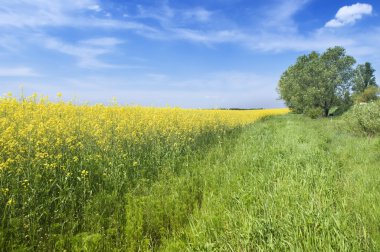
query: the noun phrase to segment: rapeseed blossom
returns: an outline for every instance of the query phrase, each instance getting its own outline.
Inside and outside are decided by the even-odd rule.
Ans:
[[[78,105],[63,101],[62,94],[57,94],[58,102],[50,102],[47,97],[40,98],[36,95],[19,100],[9,95],[0,98],[0,213],[2,217],[0,232],[5,237],[3,241],[19,238],[19,243],[26,242],[35,248],[44,244],[48,237],[66,237],[67,233],[84,231],[88,223],[87,219],[96,209],[105,213],[111,209],[108,203],[126,200],[130,193],[145,195],[150,185],[162,175],[180,172],[179,168],[184,161],[188,162],[192,155],[205,151],[214,144],[223,145],[227,135],[265,116],[288,113],[287,109],[256,110],[248,111],[209,110],[170,108],[156,108],[133,106],[118,106],[115,101],[111,106],[99,105]],[[105,219],[105,223],[111,223],[118,215]],[[2,242],[2,250],[7,251],[8,244]],[[39,250],[51,250],[45,246]],[[60,243],[55,239],[54,244]]]
[[[87,182],[80,185],[92,188],[100,187],[109,179],[124,178],[133,180],[157,175],[163,160],[173,160],[189,150],[193,150],[207,144],[213,138],[221,145],[220,137],[235,129],[251,123],[265,116],[288,113],[288,109],[276,109],[243,111],[140,107],[136,106],[120,106],[115,103],[109,106],[101,105],[76,105],[62,100],[62,94],[58,94],[59,102],[50,102],[47,97],[40,98],[36,95],[19,100],[9,95],[0,98],[0,183],[2,190],[0,205],[7,206],[13,205],[18,201],[26,200],[34,193],[45,190],[49,192],[56,189],[70,188],[74,191],[78,186],[76,179],[86,178]],[[10,189],[17,197],[13,198],[9,193]]]

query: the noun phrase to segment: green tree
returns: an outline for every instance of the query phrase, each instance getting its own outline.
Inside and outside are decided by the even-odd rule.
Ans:
[[[365,62],[365,64],[359,64],[355,70],[355,75],[353,81],[353,85],[352,90],[356,93],[363,93],[367,88],[372,86],[377,87],[376,80],[374,74],[375,70],[369,62]]]
[[[348,99],[354,73],[353,67],[355,60],[353,57],[346,55],[345,49],[341,47],[335,47],[327,49],[324,53],[320,54],[314,51],[309,54],[298,57],[296,63],[288,68],[282,75],[278,85],[278,89],[281,99],[283,99],[288,107],[297,113],[302,113],[309,114],[314,118],[317,113],[324,116],[329,116],[329,110],[333,107],[347,107],[347,104],[352,102]]]

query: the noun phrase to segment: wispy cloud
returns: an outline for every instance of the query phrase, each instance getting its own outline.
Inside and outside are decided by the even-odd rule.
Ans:
[[[343,34],[338,34],[330,32],[326,29],[318,29],[312,30],[305,34],[301,33],[298,29],[298,24],[295,18],[297,14],[309,4],[312,0],[277,0],[264,11],[260,21],[251,28],[234,26],[230,29],[226,29],[225,27],[211,26],[207,28],[197,28],[193,26],[180,25],[175,18],[178,10],[171,8],[166,2],[159,11],[148,9],[141,7],[141,15],[159,20],[161,25],[160,32],[149,38],[153,39],[182,40],[198,43],[201,43],[211,47],[216,44],[229,43],[236,44],[247,48],[253,51],[270,52],[275,52],[294,51],[301,52],[314,50],[321,51],[327,48],[339,45],[345,47],[356,56],[369,55],[377,50],[376,40],[369,41],[359,34],[353,37],[351,33]],[[345,24],[351,23],[355,22],[363,16],[372,13],[372,6],[365,4],[353,4],[355,5],[342,7],[338,12],[335,19]],[[214,11],[207,11],[213,15]]]
[[[92,39],[81,41],[77,44],[73,44],[65,42],[56,38],[44,35],[39,35],[35,37],[36,43],[41,43],[42,46],[48,49],[52,50],[75,57],[77,61],[78,66],[85,68],[114,68],[119,66],[103,62],[99,57],[113,52],[113,47],[123,42],[115,38],[108,38],[110,37]]]
[[[154,7],[143,5],[137,6],[137,14],[128,14],[123,20],[112,17],[105,17],[105,11],[98,0],[59,0],[55,1],[45,0],[20,0],[10,1],[0,0],[1,7],[0,12],[0,27],[35,28],[58,26],[69,26],[75,29],[79,27],[86,27],[100,29],[130,30],[148,39],[167,40],[181,40],[204,44],[209,46],[222,43],[231,43],[243,46],[253,50],[262,51],[276,51],[293,50],[300,51],[321,48],[337,43],[341,45],[352,45],[353,39],[331,34],[318,34],[317,30],[308,34],[301,34],[298,30],[298,25],[295,19],[296,14],[302,10],[311,0],[276,0],[262,10],[261,20],[249,27],[234,24],[234,20],[229,20],[231,27],[219,24],[220,18],[228,19],[217,11],[208,9],[201,6],[181,9],[170,6],[168,1],[164,1]],[[99,57],[112,52],[118,44],[123,43],[119,38],[107,38],[85,39],[72,44],[57,40],[46,39],[45,44],[47,48],[59,51],[77,58],[79,66],[91,67],[111,67],[110,65],[100,61]],[[325,27],[337,27],[354,23],[365,15],[372,14],[372,5],[358,3],[353,5],[341,7],[334,18],[326,23]],[[9,37],[3,36],[0,40],[5,40],[0,46],[10,50],[13,46]],[[39,30],[40,33],[44,33],[47,38],[51,37],[48,31]],[[148,18],[157,22],[146,22]]]
[[[0,76],[3,77],[35,77],[40,76],[36,71],[28,67],[16,67],[12,68],[6,67],[0,67]]]
[[[113,68],[126,67],[114,64],[109,56],[117,54],[130,33],[137,34],[146,39],[166,41],[177,40],[201,44],[211,47],[223,44],[231,44],[248,49],[254,52],[271,52],[323,50],[330,46],[341,45],[359,55],[369,55],[379,51],[376,39],[366,40],[364,34],[354,36],[348,33],[339,33],[334,29],[327,29],[355,23],[364,16],[372,13],[373,9],[371,5],[360,3],[340,8],[334,18],[325,24],[325,28],[312,30],[304,33],[298,29],[297,14],[305,8],[313,0],[273,0],[262,8],[258,8],[259,16],[253,21],[240,24],[227,13],[216,9],[202,7],[201,5],[181,8],[170,5],[170,1],[161,1],[157,4],[134,6],[137,11],[129,13],[123,18],[113,15],[106,18],[107,6],[96,0],[16,0],[12,1],[0,0],[0,31],[4,31],[0,38],[0,47],[10,51],[17,45],[22,46],[29,43],[34,47],[39,45],[45,49],[72,56],[75,60],[77,66],[84,68]],[[89,28],[93,30],[102,29],[104,36],[98,37],[90,37],[84,33],[74,39],[68,40],[50,32],[58,27],[77,29]],[[5,34],[10,31],[11,36]],[[33,39],[24,39],[29,37]]]
[[[78,28],[83,27],[107,29],[115,29],[134,30],[138,32],[154,32],[154,29],[144,24],[137,22],[123,20],[123,21],[118,20],[107,17],[107,12],[102,11],[101,7],[97,0],[58,0],[54,1],[46,0],[18,0],[12,1],[0,0],[1,7],[0,10],[0,27],[7,28],[22,28],[27,29],[55,27],[65,27]]]
[[[14,1],[1,1],[0,20],[0,26],[23,27],[49,26],[66,25],[72,22],[71,14],[86,10],[88,7],[96,5],[96,1],[90,0],[81,0],[77,1],[73,0],[64,1],[32,0],[16,0]]]
[[[278,0],[264,11],[265,14],[261,24],[265,27],[276,30],[282,32],[297,32],[297,25],[294,19],[294,15],[304,8],[311,0]]]
[[[192,29],[180,28],[172,28],[167,30],[170,32],[173,39],[177,39],[200,43],[211,46],[214,44],[225,43],[240,43],[250,38],[250,36],[241,32],[238,30],[214,30],[204,31]]]
[[[201,43],[211,47],[215,44],[230,43],[237,44],[253,50],[264,51],[275,51],[292,50],[298,45],[303,44],[303,47],[296,49],[302,51],[306,46],[319,43],[311,41],[314,37],[306,38],[300,35],[299,36],[297,24],[293,17],[306,6],[312,0],[277,0],[262,10],[261,19],[251,27],[241,26],[237,24],[232,20],[217,15],[218,11],[208,10],[202,7],[186,9],[176,9],[169,6],[168,2],[165,2],[157,8],[139,6],[136,20],[151,19],[158,21],[159,25],[156,29],[156,33],[142,33],[142,35],[152,39],[167,40],[182,40],[190,42]],[[294,46],[289,43],[283,43],[281,37],[285,37],[297,42]],[[230,23],[229,27],[224,26],[226,22],[220,25],[220,18]],[[205,23],[206,22],[208,26],[198,26],[191,22]]]
[[[155,34],[157,30],[140,22],[129,20],[121,20],[110,17],[106,17],[106,13],[98,0],[58,0],[54,1],[46,0],[18,0],[10,1],[0,0],[0,32],[4,33],[0,37],[0,48],[6,49],[2,53],[14,54],[32,48],[41,48],[58,52],[62,54],[70,55],[76,59],[76,65],[83,68],[93,69],[104,68],[121,68],[140,67],[110,63],[104,60],[105,57],[117,51],[120,44],[125,43],[122,39],[110,36],[100,37],[90,37],[91,31],[100,29],[109,33],[120,30],[124,31],[133,31],[146,37],[150,34]],[[90,33],[81,35],[76,40],[71,38],[68,40],[62,36],[51,33],[57,28],[76,30],[88,28]],[[120,38],[125,34],[119,33]]]
[[[135,16],[127,16],[133,18],[137,18],[138,20],[151,19],[155,20],[159,23],[159,27],[164,30],[180,27],[183,28],[188,28],[193,25],[209,23],[213,21],[212,18],[215,14],[214,12],[203,7],[198,7],[179,9],[181,8],[174,8],[169,5],[167,1],[164,1],[161,5],[155,6],[148,6],[150,7],[139,5],[137,6],[138,14]]]
[[[361,3],[357,3],[349,6],[344,6],[339,9],[335,16],[335,18],[329,21],[325,24],[325,27],[329,27],[334,28],[341,27],[349,24],[353,24],[359,20],[364,16],[367,15],[371,15],[372,13],[373,7],[369,4]]]
[[[88,8],[88,9],[93,11],[98,12],[102,11],[102,9],[99,5],[95,4],[96,5],[92,5],[86,8]]]

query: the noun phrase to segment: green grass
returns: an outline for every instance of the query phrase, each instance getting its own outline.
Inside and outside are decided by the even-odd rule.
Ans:
[[[340,129],[340,124],[330,120],[314,120],[295,115],[266,118],[242,130],[238,130],[218,139],[211,138],[192,150],[187,150],[182,156],[163,160],[155,176],[140,177],[129,190],[115,189],[123,186],[122,169],[116,170],[110,185],[95,189],[84,185],[83,200],[68,209],[77,209],[74,213],[58,207],[64,205],[63,200],[72,201],[70,197],[61,193],[54,188],[42,195],[50,208],[42,206],[39,215],[38,207],[28,210],[26,205],[3,208],[0,232],[0,250],[9,251],[53,251],[251,251],[380,251],[380,138],[356,136]],[[49,216],[54,217],[54,222],[49,220]],[[47,210],[50,215],[44,215]]]
[[[232,147],[228,148],[228,144],[216,149],[193,169],[198,170],[203,180],[204,195],[201,208],[192,215],[187,226],[165,241],[159,249],[163,251],[380,251],[380,140],[355,137],[342,132],[330,120],[313,120],[293,115],[289,115],[269,119],[256,123],[243,132]]]

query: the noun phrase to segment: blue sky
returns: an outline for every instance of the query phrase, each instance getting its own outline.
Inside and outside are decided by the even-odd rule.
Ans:
[[[198,0],[193,1],[165,0],[21,0],[0,0],[0,94],[10,92],[19,96],[21,87],[26,96],[35,92],[53,97],[60,91],[65,98],[94,103],[108,103],[115,97],[119,103],[149,106],[176,106],[190,108],[241,107],[283,107],[276,91],[277,83],[282,73],[298,56],[314,50],[321,52],[327,48],[338,45],[345,47],[348,54],[354,56],[359,63],[371,62],[378,71],[376,79],[380,80],[380,1],[306,0]]]

